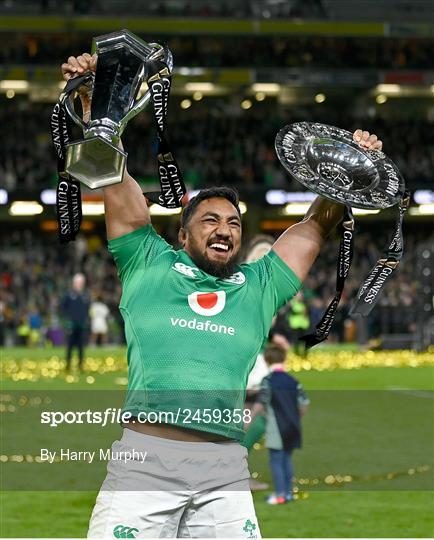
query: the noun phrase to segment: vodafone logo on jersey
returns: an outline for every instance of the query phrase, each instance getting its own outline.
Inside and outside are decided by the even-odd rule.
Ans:
[[[226,295],[225,291],[218,291],[216,292],[197,292],[191,293],[188,297],[188,302],[191,309],[197,314],[205,316],[214,316],[223,311],[226,301]]]

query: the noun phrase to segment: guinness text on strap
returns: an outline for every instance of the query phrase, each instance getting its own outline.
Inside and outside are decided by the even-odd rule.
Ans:
[[[161,192],[145,192],[144,195],[151,201],[167,208],[177,208],[181,206],[182,199],[186,193],[186,189],[183,180],[179,166],[174,156],[166,136],[167,132],[166,120],[171,83],[171,75],[169,70],[163,62],[158,60],[150,62],[148,66],[148,70],[149,76],[147,81],[151,97],[157,131],[158,146],[157,157],[158,172]]]
[[[82,217],[80,184],[65,171],[66,151],[66,146],[70,141],[70,120],[65,107],[66,100],[83,84],[92,85],[94,76],[91,72],[68,81],[62,94],[52,113],[51,120],[51,132],[57,158],[58,168],[58,182],[56,203],[60,242],[65,243],[74,240],[80,228]],[[167,140],[166,120],[171,83],[170,71],[162,61],[149,62],[148,70],[149,74],[148,82],[156,125],[158,142],[158,172],[161,192],[143,193],[149,200],[167,208],[176,208],[181,206],[182,199],[187,192],[182,178],[182,174]]]
[[[349,273],[353,257],[354,247],[354,219],[351,208],[352,207],[346,206],[341,224],[342,231],[337,264],[336,291],[335,295],[326,310],[322,318],[315,328],[313,333],[304,336],[300,339],[305,342],[306,350],[327,339],[343,292],[346,279]]]
[[[355,302],[350,311],[351,316],[358,315],[367,316],[371,311],[379,299],[380,293],[392,274],[399,264],[403,254],[403,240],[402,225],[404,215],[409,206],[410,200],[410,194],[407,190],[401,197],[398,209],[398,216],[395,224],[393,237],[387,250],[383,254],[369,274],[362,285],[359,291]]]
[[[66,152],[66,146],[70,142],[71,132],[71,121],[66,111],[65,104],[71,93],[76,91],[80,85],[90,83],[93,79],[93,73],[86,73],[86,74],[70,79],[67,83],[61,95],[52,112],[50,125],[53,144],[55,149],[57,159],[58,181],[56,196],[56,204],[59,239],[61,243],[66,243],[74,239],[79,231],[82,219],[81,196],[80,183],[72,178],[65,170]]]

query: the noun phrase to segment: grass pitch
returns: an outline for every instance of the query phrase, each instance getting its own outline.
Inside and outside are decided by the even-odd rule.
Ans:
[[[294,454],[295,474],[297,479],[298,499],[286,505],[271,507],[264,502],[265,492],[254,493],[254,498],[262,535],[266,537],[432,537],[434,532],[433,509],[433,363],[430,359],[411,356],[409,361],[399,360],[401,353],[390,352],[383,362],[378,363],[375,356],[368,361],[347,350],[339,364],[325,356],[303,366],[296,358],[292,364],[311,400],[310,410],[304,421],[304,448]],[[28,466],[46,467],[21,461],[5,462],[3,456],[11,457],[10,448],[24,446],[34,437],[36,449],[39,443],[37,434],[13,420],[17,400],[26,406],[31,404],[30,398],[43,395],[45,391],[69,391],[68,395],[78,396],[82,392],[117,390],[121,396],[126,384],[126,364],[123,349],[88,349],[85,373],[66,374],[63,369],[62,350],[7,349],[2,352],[1,451],[1,465],[7,473],[3,475],[2,488],[10,488],[11,471],[17,483],[14,490],[5,490],[1,496],[0,537],[82,537],[86,535],[88,521],[97,491],[73,491],[73,482],[62,491],[27,491],[31,478],[25,472]],[[260,443],[250,454],[250,468],[259,480],[270,482],[267,452]],[[120,431],[116,425],[106,435],[111,440],[119,437]],[[30,415],[39,411],[37,404],[33,408],[23,409]],[[104,463],[95,480],[104,477]],[[51,480],[43,473],[45,485]],[[372,364],[378,367],[357,367]]]

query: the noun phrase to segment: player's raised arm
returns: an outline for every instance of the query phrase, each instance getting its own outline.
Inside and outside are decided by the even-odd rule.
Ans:
[[[105,219],[108,241],[133,231],[151,222],[150,215],[141,189],[138,183],[131,177],[129,173],[125,170],[123,182],[103,188],[104,203],[105,209]],[[81,75],[87,71],[95,71],[97,59],[96,55],[92,56],[87,52],[77,57],[70,56],[66,63],[62,64],[61,68],[63,77],[66,81],[75,76]],[[81,91],[80,95],[83,111],[83,118],[85,121],[89,120],[91,103],[87,93]]]
[[[326,238],[336,225],[341,221],[343,216],[344,206],[319,196],[314,201],[302,221],[292,226],[285,231],[274,244],[272,249],[277,253],[302,281],[305,279],[311,267],[319,253]],[[358,129],[353,133],[353,139],[362,147],[381,151],[382,141],[378,140],[377,136],[368,132]]]

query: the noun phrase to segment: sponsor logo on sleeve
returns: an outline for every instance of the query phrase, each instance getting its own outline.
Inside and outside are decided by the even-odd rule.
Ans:
[[[240,285],[244,284],[246,280],[244,273],[240,271],[240,272],[235,273],[228,278],[227,278],[222,281],[233,284]]]
[[[171,268],[179,273],[191,278],[196,278],[197,276],[195,272],[199,272],[199,269],[195,267],[190,266],[180,262],[176,262],[173,266],[174,267]]]

